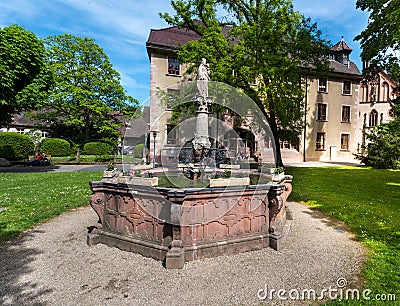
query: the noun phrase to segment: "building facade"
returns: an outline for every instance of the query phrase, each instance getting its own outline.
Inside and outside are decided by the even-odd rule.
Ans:
[[[300,137],[299,145],[293,146],[289,142],[281,141],[281,147],[282,158],[284,162],[301,161],[353,161],[359,142],[357,129],[359,129],[362,120],[358,105],[362,76],[356,65],[350,60],[351,48],[342,40],[330,49],[330,65],[331,71],[326,78],[317,78],[309,73],[304,73],[306,88],[305,102],[306,108],[304,131]],[[162,102],[157,95],[157,87],[173,94],[175,85],[183,81],[190,81],[190,76],[185,75],[185,66],[180,64],[176,54],[177,47],[190,41],[201,39],[198,35],[190,30],[173,27],[157,30],[151,30],[146,46],[151,66],[150,71],[150,128],[157,136],[151,139],[150,151],[152,156],[159,156],[165,148],[169,146],[173,147],[179,137],[180,132],[170,121],[172,111],[168,109],[168,105]],[[256,143],[252,143],[254,137],[245,134],[245,129],[241,129],[243,134],[237,133],[240,137],[235,139],[237,148],[245,146],[245,153],[253,154],[260,148]],[[153,153],[154,147],[157,154]]]
[[[48,129],[40,128],[38,128],[38,126],[41,122],[37,120],[35,120],[30,117],[26,115],[26,112],[22,112],[19,114],[13,114],[11,123],[6,127],[0,127],[0,132],[16,132],[21,134],[25,134],[33,132],[38,133],[41,138],[43,139],[47,137],[48,135]]]
[[[360,117],[358,109],[358,105],[360,86],[362,76],[356,65],[350,60],[350,56],[352,49],[342,40],[331,48],[329,61],[331,71],[327,77],[321,78],[309,78],[306,80],[307,88],[305,99],[306,109],[305,124],[302,136],[301,145],[299,150],[303,157],[303,161],[353,161],[358,148],[357,130],[359,125]]]
[[[360,92],[358,104],[358,108],[360,120],[358,121],[357,132],[357,145],[360,149],[365,142],[365,132],[370,128],[372,128],[380,124],[390,122],[393,118],[389,101],[395,99],[397,95],[394,90],[396,87],[396,83],[392,81],[386,73],[380,71],[375,80],[362,82],[360,88]],[[368,63],[363,62],[364,68],[367,68]]]

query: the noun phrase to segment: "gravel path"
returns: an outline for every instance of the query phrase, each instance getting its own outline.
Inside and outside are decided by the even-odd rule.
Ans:
[[[290,203],[295,219],[292,224],[285,248],[280,252],[269,249],[190,262],[181,270],[165,270],[158,261],[102,245],[91,247],[86,245],[87,227],[94,225],[97,219],[93,210],[88,207],[64,214],[57,218],[39,226],[6,245],[0,246],[0,304],[7,305],[229,305],[233,304],[248,305],[260,304],[277,305],[281,303],[275,294],[273,299],[260,300],[257,295],[264,295],[266,286],[271,294],[272,289],[298,290],[313,289],[318,293],[324,288],[338,288],[337,280],[344,277],[347,281],[347,288],[358,288],[362,283],[358,276],[365,258],[365,250],[346,229],[341,223],[331,221],[304,206],[294,202]],[[284,302],[285,305],[309,305],[310,301],[291,301]]]

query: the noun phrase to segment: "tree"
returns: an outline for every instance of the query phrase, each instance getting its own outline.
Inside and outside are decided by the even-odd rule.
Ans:
[[[364,72],[368,78],[373,79],[379,71],[387,71],[393,81],[397,82],[397,90],[399,90],[400,74],[400,0],[383,0],[379,1],[365,0],[358,0],[356,3],[357,8],[370,13],[367,28],[354,38],[360,42],[362,50],[361,57],[371,65]]]
[[[46,51],[46,66],[53,74],[54,86],[51,90],[46,100],[42,105],[42,111],[34,116],[51,125],[54,131],[60,136],[76,143],[82,144],[91,139],[108,138],[115,139],[120,136],[119,128],[123,125],[124,115],[129,116],[136,110],[138,101],[127,95],[120,83],[120,75],[113,67],[103,50],[95,43],[93,39],[77,37],[69,34],[64,34],[56,36],[51,36],[44,40]]]
[[[400,169],[400,104],[398,100],[390,101],[394,120],[388,123],[377,126],[366,130],[365,135],[367,142],[366,144],[362,146],[362,150],[361,154],[356,155],[359,160],[366,165],[369,166],[382,169]]]
[[[37,105],[37,99],[48,89],[50,78],[48,74],[44,69],[44,60],[45,50],[42,42],[31,32],[17,25],[11,25],[0,29],[0,126],[11,124],[11,115],[26,110],[35,108]],[[37,98],[33,98],[28,92],[32,93]]]
[[[317,72],[328,71],[326,56],[329,51],[326,41],[322,39],[316,25],[293,10],[292,1],[284,0],[222,0],[218,1],[210,0],[178,0],[171,3],[176,15],[160,14],[169,24],[191,29],[202,37],[199,41],[192,41],[178,49],[178,58],[185,63],[195,63],[187,70],[190,74],[204,56],[212,68],[212,80],[226,83],[242,90],[255,101],[262,110],[271,128],[274,137],[277,150],[277,164],[282,166],[279,141],[279,135],[283,135],[285,131],[291,131],[298,136],[302,129],[302,121],[304,109],[303,103],[304,89],[301,85],[302,67],[307,66]],[[221,6],[229,15],[218,20],[218,10]]]
[[[365,165],[377,168],[386,169],[400,169],[400,100],[399,98],[389,101],[391,108],[391,112],[394,119],[388,123],[378,125],[378,126],[364,129],[365,133],[366,143],[363,144],[361,154],[357,154],[356,157]]]

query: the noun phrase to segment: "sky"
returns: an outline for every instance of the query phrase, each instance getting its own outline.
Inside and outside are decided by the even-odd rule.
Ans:
[[[169,26],[158,16],[159,12],[172,12],[169,0],[12,0],[0,0],[0,28],[13,24],[17,24],[32,32],[39,38],[67,33],[77,36],[93,38],[98,45],[105,51],[113,66],[121,74],[121,83],[129,95],[137,99],[142,104],[148,100],[150,92],[150,64],[145,45],[151,29],[159,29]],[[332,1],[320,0],[293,0],[294,8],[317,23],[319,28],[323,33],[323,38],[330,40],[332,45],[340,41],[342,36],[353,51],[350,58],[361,70],[360,47],[358,42],[352,40],[367,26],[368,14],[356,9],[355,0],[336,0]]]

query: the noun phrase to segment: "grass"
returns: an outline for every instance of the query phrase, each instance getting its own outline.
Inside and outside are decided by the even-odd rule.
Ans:
[[[320,210],[337,219],[344,221],[352,230],[361,242],[368,247],[370,251],[363,274],[366,283],[364,287],[372,291],[370,296],[375,298],[375,294],[395,294],[400,301],[400,171],[371,169],[366,167],[326,167],[324,168],[290,168],[286,172],[294,176],[293,189],[291,200],[304,202],[315,209]],[[387,303],[374,300],[368,301],[334,301],[331,305],[383,305]]]
[[[344,221],[352,230],[361,242],[369,248],[369,257],[362,275],[366,282],[364,287],[371,290],[371,298],[378,294],[395,294],[398,301],[400,297],[400,171],[382,170],[377,170],[364,167],[326,167],[324,168],[289,168],[285,172],[294,176],[293,189],[290,199],[296,201],[303,202],[315,209],[320,210],[337,219]],[[77,172],[75,173],[0,173],[0,207],[7,207],[7,210],[0,212],[0,242],[4,242],[35,225],[54,217],[65,211],[76,207],[88,205],[90,192],[88,181],[101,179],[101,172]],[[331,305],[396,305],[397,302],[364,301],[333,301]]]
[[[88,205],[91,192],[89,185],[89,181],[94,180],[99,180],[102,176],[102,172],[75,172],[71,173],[0,173],[0,206],[8,208],[0,213],[0,243],[8,240],[16,236],[21,232],[73,208]]]
[[[79,162],[76,158],[76,156],[74,156],[52,157],[52,162],[56,164],[59,163],[75,164],[78,163],[99,163],[104,162],[102,163],[113,161],[114,159],[114,155],[100,155],[102,156],[94,155],[82,155],[81,154]],[[139,158],[137,158],[132,155],[117,155],[116,159],[117,163],[130,163],[139,162],[142,160]]]

